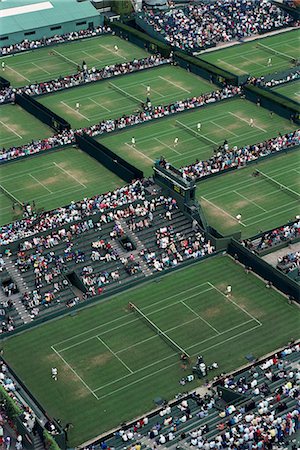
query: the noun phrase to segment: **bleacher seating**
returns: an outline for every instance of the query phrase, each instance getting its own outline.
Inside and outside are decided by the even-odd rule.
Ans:
[[[279,353],[251,366],[245,370],[232,375],[218,377],[204,398],[195,393],[183,397],[169,405],[165,404],[159,410],[132,423],[124,426],[106,439],[93,446],[94,450],[110,448],[117,450],[162,447],[181,449],[193,448],[230,449],[239,447],[245,449],[256,448],[267,449],[276,448],[275,444],[288,446],[299,426],[300,344],[292,344]],[[226,403],[220,398],[222,388],[228,391],[238,393],[239,397],[231,403]]]

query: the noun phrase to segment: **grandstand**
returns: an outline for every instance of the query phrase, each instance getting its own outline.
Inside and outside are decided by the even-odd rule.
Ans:
[[[4,424],[0,447],[22,449],[142,450],[146,448],[270,450],[284,448],[299,449],[299,240],[299,178],[300,112],[297,89],[299,82],[299,10],[283,2],[231,1],[125,1],[117,6],[112,2],[66,0],[63,8],[59,0],[18,2],[11,0],[0,2],[1,33],[0,122],[0,415]]]

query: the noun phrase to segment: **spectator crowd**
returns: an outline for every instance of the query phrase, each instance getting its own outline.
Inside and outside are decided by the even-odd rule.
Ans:
[[[276,138],[271,138],[263,142],[251,145],[247,145],[240,148],[237,147],[229,148],[228,142],[224,140],[224,144],[220,146],[213,156],[209,159],[205,161],[201,161],[197,160],[195,163],[182,167],[181,169],[183,177],[189,177],[193,179],[197,179],[233,168],[243,167],[250,162],[266,156],[272,153],[276,153],[285,149],[291,148],[300,144],[300,130],[296,130],[292,132],[284,134],[279,134]]]
[[[249,83],[257,86],[261,86],[269,88],[275,87],[280,85],[286,83],[298,80],[300,79],[300,72],[298,69],[296,72],[292,72],[288,74],[277,79],[272,79],[268,81],[266,81],[264,76],[258,77],[250,77],[248,80]]]
[[[157,32],[163,35],[167,43],[182,50],[195,52],[217,44],[221,42],[229,42],[233,40],[239,40],[257,34],[265,33],[272,30],[288,26],[293,23],[293,18],[270,1],[250,0],[229,0],[223,1],[219,0],[214,2],[202,2],[188,5],[184,8],[175,8],[168,11],[148,11],[143,15],[143,19]]]
[[[101,69],[94,67],[88,69],[85,64],[81,67],[78,67],[77,73],[60,77],[56,79],[38,83],[34,83],[18,88],[14,88],[10,87],[0,90],[0,103],[4,103],[13,102],[15,99],[15,93],[21,94],[24,93],[31,96],[37,96],[52,93],[61,90],[117,76],[122,75],[165,64],[171,63],[171,59],[162,57],[158,54],[141,59],[136,59],[132,61],[116,64],[108,65]]]
[[[252,240],[248,240],[244,241],[246,247],[253,251],[259,252],[276,246],[282,243],[287,243],[295,239],[300,236],[300,222],[299,218],[291,224],[284,225],[278,228],[276,228],[263,234],[260,238]]]
[[[25,51],[37,49],[38,48],[50,46],[56,44],[71,42],[85,38],[93,37],[104,34],[109,34],[113,32],[109,26],[99,26],[95,28],[74,31],[60,35],[55,35],[51,37],[45,37],[41,39],[34,40],[30,40],[26,39],[18,43],[7,46],[2,46],[0,49],[0,56],[4,56]]]
[[[183,100],[166,105],[148,106],[142,107],[140,112],[122,116],[116,119],[102,120],[101,122],[91,126],[74,130],[64,131],[42,140],[36,140],[18,147],[4,148],[0,150],[0,163],[9,160],[22,157],[40,152],[60,146],[71,144],[75,144],[75,133],[82,135],[84,133],[90,136],[95,136],[117,130],[123,129],[127,127],[174,114],[188,110],[201,107],[205,105],[220,101],[237,96],[241,94],[241,88],[234,86],[225,86],[222,89]]]

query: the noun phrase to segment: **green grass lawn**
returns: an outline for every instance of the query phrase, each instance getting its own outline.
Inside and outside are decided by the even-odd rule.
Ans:
[[[228,256],[218,256],[162,277],[159,283],[152,281],[71,316],[49,323],[3,342],[4,357],[46,409],[49,414],[61,419],[62,423],[73,422],[70,445],[76,445],[154,407],[153,399],[158,396],[169,399],[181,390],[179,383],[181,377],[191,372],[182,372],[177,352],[160,337],[154,333],[140,317],[128,309],[128,301],[132,302],[173,340],[191,355],[191,366],[199,354],[203,355],[208,365],[217,360],[220,371],[226,372],[246,363],[245,355],[251,353],[259,357],[285,344],[292,337],[296,338],[299,334],[299,310],[275,290],[266,290],[264,282],[252,274],[246,274],[241,266],[236,264]],[[51,380],[51,367],[58,367],[58,382]],[[228,299],[224,294],[226,284],[232,285],[232,298]],[[197,380],[190,387],[195,387],[201,382]]]
[[[97,140],[142,170],[148,176],[152,174],[153,161],[157,159],[162,155],[170,162],[177,167],[194,162],[197,158],[203,160],[211,157],[216,148],[227,139],[230,146],[239,146],[256,143],[277,135],[279,130],[282,134],[298,127],[274,113],[272,119],[268,110],[257,106],[253,103],[243,99],[236,99],[222,102],[160,120],[155,120],[150,123],[142,125],[103,137],[96,138]],[[196,136],[179,123],[183,124],[195,131],[198,122],[202,123],[201,136]],[[131,147],[131,140],[134,135],[136,142],[136,148]],[[254,118],[254,128],[249,126],[249,118]],[[178,145],[174,148],[174,140],[176,136],[180,139]],[[205,138],[210,139],[209,143]]]
[[[299,212],[300,186],[300,155],[298,150],[282,156],[277,156],[260,163],[254,164],[246,168],[206,180],[198,183],[197,188],[197,197],[203,208],[209,224],[225,235],[241,230],[243,238],[252,236],[262,231],[274,228],[294,219]],[[254,170],[260,171],[272,178],[274,182],[262,176],[253,177]],[[281,189],[278,183],[290,188],[294,194],[288,190]],[[240,225],[236,219],[237,213],[242,215]]]
[[[286,83],[284,85],[271,89],[275,92],[285,96],[299,103],[300,99],[300,80],[297,80],[297,81]]]
[[[45,81],[76,72],[78,67],[84,60],[89,67],[94,67],[101,68],[108,65],[145,57],[148,53],[142,49],[116,36],[108,35],[98,37],[39,49],[1,58],[6,64],[5,70],[2,72],[2,76],[10,81],[13,86],[23,86],[29,83]],[[117,51],[113,50],[115,45],[120,49]]]
[[[294,30],[286,32],[270,37],[258,39],[244,44],[236,45],[223,49],[205,53],[199,56],[201,59],[214,64],[237,75],[247,74],[248,73],[254,76],[260,76],[285,70],[293,67],[292,59],[300,59],[300,30]],[[268,59],[271,58],[272,65],[268,68]],[[285,55],[272,53],[272,50],[283,53]],[[271,51],[263,46],[271,47]]]
[[[105,81],[52,94],[38,98],[38,101],[69,121],[74,128],[78,128],[84,126],[89,126],[104,119],[117,118],[121,116],[141,109],[141,103],[146,102],[148,85],[151,89],[150,97],[153,104],[167,104],[174,101],[188,98],[192,96],[218,89],[216,86],[197,76],[189,73],[185,69],[168,65]],[[76,108],[77,101],[80,105],[78,112]]]
[[[47,210],[55,208],[83,198],[110,191],[126,183],[95,160],[80,150],[72,147],[66,149],[41,155],[20,161],[13,162],[0,166],[0,184],[16,198],[21,202],[34,200],[38,209],[43,208]],[[12,201],[2,191],[0,194],[0,224],[7,223],[16,218],[17,211],[12,211]]]
[[[8,105],[1,105],[0,120],[0,147],[8,148],[14,146],[20,146],[29,142],[34,139],[39,139],[49,137],[54,133],[52,129],[41,122],[32,115],[27,112],[18,105],[6,104]]]

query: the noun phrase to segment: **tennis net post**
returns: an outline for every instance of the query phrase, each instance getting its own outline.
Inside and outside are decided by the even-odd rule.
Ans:
[[[153,330],[166,342],[181,355],[183,354],[187,356],[187,358],[190,358],[190,355],[180,346],[175,342],[163,331],[146,316],[134,303],[130,302],[129,304],[129,308],[134,311],[143,319],[144,319],[145,323]]]

